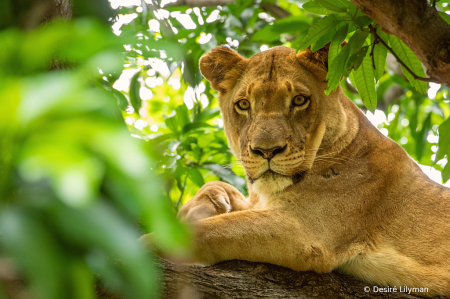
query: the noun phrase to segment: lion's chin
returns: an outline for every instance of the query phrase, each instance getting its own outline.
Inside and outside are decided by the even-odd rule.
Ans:
[[[273,172],[272,170],[268,170],[262,175],[258,178],[254,180],[253,179],[252,188],[256,193],[263,195],[270,195],[278,193],[282,191],[293,184],[295,183],[292,177],[286,176]]]

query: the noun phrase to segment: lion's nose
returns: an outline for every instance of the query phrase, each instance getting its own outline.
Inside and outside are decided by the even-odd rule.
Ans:
[[[275,155],[282,153],[286,150],[287,145],[283,146],[285,147],[277,146],[272,148],[266,149],[258,147],[253,149],[250,145],[250,150],[255,154],[259,155],[268,160],[272,159]]]

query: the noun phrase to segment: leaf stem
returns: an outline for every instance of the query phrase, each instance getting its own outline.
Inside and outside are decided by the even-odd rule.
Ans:
[[[434,78],[426,78],[417,76],[397,55],[393,50],[393,49],[389,47],[385,41],[376,33],[376,29],[371,25],[369,25],[370,31],[370,33],[374,35],[376,41],[380,42],[383,45],[391,52],[399,63],[413,76],[414,80],[417,80],[427,82],[436,82],[438,81]],[[373,48],[372,47],[372,51],[371,56],[373,52]],[[372,59],[373,61],[373,57],[372,55]]]
[[[184,192],[186,187],[186,185],[188,174],[186,174],[185,177],[182,189],[181,188],[181,193],[178,200],[176,204],[176,208],[177,212],[179,210],[179,206],[183,197]]]

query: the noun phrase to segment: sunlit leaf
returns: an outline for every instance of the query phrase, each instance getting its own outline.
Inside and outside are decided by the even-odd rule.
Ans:
[[[347,11],[345,6],[339,1],[321,0],[313,0],[318,3],[324,7],[335,12],[345,12]]]
[[[444,168],[441,175],[442,175],[442,183],[446,183],[450,178],[450,163],[447,162],[447,163]]]
[[[328,88],[325,93],[330,93],[331,91],[335,91],[337,87],[338,86],[342,75],[345,70],[346,63],[349,56],[350,50],[350,48],[348,44],[342,48],[340,52],[333,60],[328,70],[327,77],[326,76],[328,83]]]
[[[374,79],[372,63],[371,59],[369,55],[365,56],[361,65],[356,71],[353,71],[353,76],[355,85],[364,104],[370,111],[374,112],[377,106],[377,97],[375,89],[375,83]]]
[[[347,23],[338,30],[332,40],[330,45],[328,57],[328,64],[331,65],[334,59],[339,53],[342,47],[342,44],[345,39],[346,36],[349,28],[348,23]]]
[[[324,7],[317,2],[313,1],[308,1],[302,5],[302,8],[307,11],[314,14],[325,15],[326,15],[330,14],[330,10]],[[331,13],[333,13],[332,11]]]
[[[412,51],[399,39],[393,35],[388,35],[389,41],[391,47],[395,53],[401,60],[415,75],[421,77],[425,77],[425,73],[423,69],[422,65],[420,61]],[[404,73],[408,80],[418,92],[424,95],[427,93],[427,83],[423,81],[415,80],[411,73],[402,66],[403,73]]]

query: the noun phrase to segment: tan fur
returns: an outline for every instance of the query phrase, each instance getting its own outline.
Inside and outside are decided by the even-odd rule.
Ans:
[[[220,93],[220,106],[224,119],[226,136],[233,152],[243,165],[247,176],[250,197],[246,199],[233,187],[221,182],[208,183],[179,212],[180,217],[193,223],[195,233],[194,262],[213,264],[225,260],[238,259],[276,264],[300,271],[313,270],[320,273],[338,270],[379,286],[428,288],[429,292],[418,295],[450,295],[450,190],[430,180],[400,146],[380,133],[339,89],[328,96],[324,95],[326,65],[323,52],[317,55],[307,52],[296,54],[294,50],[278,47],[245,59],[228,49],[214,49],[200,60],[200,69],[204,75]],[[276,155],[269,161],[254,152],[255,148],[267,149],[274,146],[285,147],[283,152]],[[310,102],[306,109],[291,106],[291,100],[298,94],[310,96]],[[252,105],[249,110],[237,111],[234,103],[240,99],[248,99]],[[304,176],[297,182],[295,178],[300,174]]]

